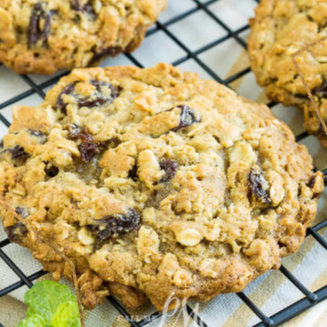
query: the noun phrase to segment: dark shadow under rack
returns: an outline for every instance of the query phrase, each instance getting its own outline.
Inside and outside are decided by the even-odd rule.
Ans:
[[[241,46],[247,50],[246,42],[240,37],[240,33],[247,31],[250,25],[245,26],[233,31],[210,10],[209,6],[222,0],[212,0],[204,2],[197,0],[189,0],[195,3],[195,7],[163,23],[157,22],[154,28],[150,30],[146,35],[149,36],[161,31],[185,51],[186,55],[171,63],[176,66],[185,62],[191,58],[207,73],[215,80],[229,87],[229,84],[245,75],[251,71],[249,67],[234,74],[226,79],[223,79],[217,74],[199,58],[199,55],[225,41],[232,38]],[[327,298],[327,285],[314,292],[309,291],[295,276],[282,265],[279,271],[303,294],[303,298],[269,317],[254,303],[250,299],[245,293],[241,292],[235,295],[262,321],[252,327],[278,326],[286,322],[319,303]],[[211,17],[215,22],[227,32],[226,35],[195,51],[191,51],[175,34],[168,30],[168,27],[201,10]],[[43,269],[31,275],[27,276],[20,269],[2,249],[11,243],[6,239],[0,242],[0,257],[19,278],[19,281],[1,290],[0,291],[0,297],[6,295],[23,286],[31,287],[33,282],[45,274]],[[46,81],[38,85],[29,77],[23,74],[19,76],[29,85],[30,89],[0,104],[0,121],[9,128],[10,122],[1,114],[1,109],[9,106],[35,93],[44,98],[45,94],[43,89],[53,85],[63,76],[67,74],[67,71]],[[138,327],[145,326],[161,317],[161,313],[156,313],[152,314],[140,321],[135,321],[119,302],[113,297],[109,295],[108,299],[118,312],[134,327]],[[318,232],[327,226],[327,219],[322,222],[308,229],[306,234],[312,236],[327,252],[327,242]],[[205,327],[218,327],[216,326],[210,326],[203,321],[199,315],[194,312],[190,306],[186,306],[186,311],[198,326]],[[142,64],[131,54],[124,54],[128,59],[138,67],[142,67]],[[300,142],[309,135],[305,132],[296,136],[296,141]],[[325,177],[325,187],[327,184],[327,168],[323,170]],[[277,104],[269,102],[268,106],[272,108]],[[3,326],[0,321],[0,327],[5,327]],[[259,3],[260,0],[253,0]]]

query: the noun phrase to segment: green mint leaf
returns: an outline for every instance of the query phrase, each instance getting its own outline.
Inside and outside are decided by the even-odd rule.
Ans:
[[[68,286],[52,281],[47,280],[36,283],[25,295],[25,303],[28,305],[27,318],[36,314],[42,316],[46,323],[47,323],[51,326],[52,317],[55,313],[58,306],[63,303],[69,301],[74,301],[77,303],[76,297],[72,294]]]
[[[37,315],[33,315],[31,316],[26,318],[20,321],[20,323],[16,326],[19,327],[47,327],[50,325],[48,324],[47,324],[41,316]]]
[[[76,299],[74,300],[76,301],[69,301],[58,305],[55,313],[52,318],[52,326],[55,327],[81,327],[80,316]]]

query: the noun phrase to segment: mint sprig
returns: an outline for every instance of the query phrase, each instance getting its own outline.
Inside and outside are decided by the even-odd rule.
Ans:
[[[28,290],[25,295],[25,302],[28,306],[27,317],[20,322],[17,327],[81,327],[80,316],[76,297],[71,292],[68,286],[52,281],[47,280],[36,283],[30,290]]]

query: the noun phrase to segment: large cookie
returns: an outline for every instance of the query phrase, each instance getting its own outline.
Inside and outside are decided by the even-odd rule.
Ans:
[[[50,74],[62,69],[72,69],[76,67],[84,67],[95,64],[105,56],[115,56],[123,51],[131,52],[139,45],[144,37],[147,28],[156,21],[160,12],[166,7],[166,0],[43,0],[38,2],[34,0],[0,0],[0,62],[20,73],[29,73]]]
[[[237,96],[234,92],[215,82],[202,80],[194,73],[184,73],[164,63],[150,69],[128,67],[80,69],[63,78],[38,108],[21,106],[14,109],[14,120],[9,133],[4,138],[0,158],[0,176],[1,212],[3,224],[11,240],[29,248],[37,259],[58,279],[63,275],[71,279],[70,266],[19,220],[14,211],[31,224],[37,232],[61,250],[76,263],[84,304],[93,308],[107,293],[108,289],[129,307],[138,307],[147,297],[160,311],[170,295],[180,299],[191,298],[202,301],[224,292],[236,292],[242,290],[251,280],[270,269],[279,267],[281,258],[297,251],[316,212],[318,199],[323,187],[322,173],[313,173],[312,160],[304,146],[296,143],[293,135],[286,125],[273,116],[269,108]]]
[[[262,0],[256,9],[256,16],[251,22],[252,31],[249,40],[249,51],[252,69],[256,76],[259,84],[266,87],[266,93],[271,100],[278,101],[286,105],[294,105],[304,109],[306,129],[311,133],[317,135],[323,145],[327,147],[327,136],[323,130],[315,110],[308,97],[306,90],[295,66],[292,61],[291,55],[327,35],[327,0]],[[323,119],[327,122],[327,39],[297,57],[297,61],[307,83],[315,98]]]

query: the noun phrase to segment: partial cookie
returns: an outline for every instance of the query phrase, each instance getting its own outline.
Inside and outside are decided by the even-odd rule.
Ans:
[[[327,1],[307,0],[262,0],[256,9],[256,16],[251,22],[252,31],[249,40],[249,51],[252,69],[256,76],[259,84],[266,87],[267,96],[272,100],[281,102],[286,105],[294,105],[304,109],[306,129],[312,134],[317,135],[323,145],[327,147],[327,136],[323,130],[317,115],[309,100],[304,86],[290,56],[297,51],[327,35]],[[327,123],[327,39],[297,57],[297,61],[308,85],[314,96],[323,118]]]
[[[75,70],[48,93],[44,102],[38,107],[19,106],[14,109],[14,120],[9,133],[4,138],[0,158],[0,195],[6,206],[1,206],[1,217],[10,240],[29,248],[37,259],[58,279],[63,275],[72,279],[70,267],[55,253],[16,218],[14,211],[76,263],[84,304],[89,308],[99,303],[109,290],[129,307],[137,307],[149,298],[158,310],[163,310],[166,300],[192,298],[202,301],[207,300],[220,293],[240,291],[253,279],[270,269],[280,267],[280,258],[297,251],[305,236],[306,229],[315,217],[319,195],[323,188],[323,174],[313,172],[312,160],[304,146],[296,143],[293,135],[286,125],[273,116],[269,108],[238,96],[232,91],[216,82],[203,80],[193,73],[184,73],[164,63],[150,69],[123,67],[83,69]],[[173,300],[168,307],[179,304]]]
[[[40,1],[28,0],[1,0],[0,5],[0,61],[20,74],[34,73],[39,74],[51,74],[59,70],[94,65],[107,56],[115,56],[123,51],[131,52],[139,46],[146,33],[146,29],[156,21],[161,11],[165,10],[166,0],[71,0],[67,1],[53,0]]]

